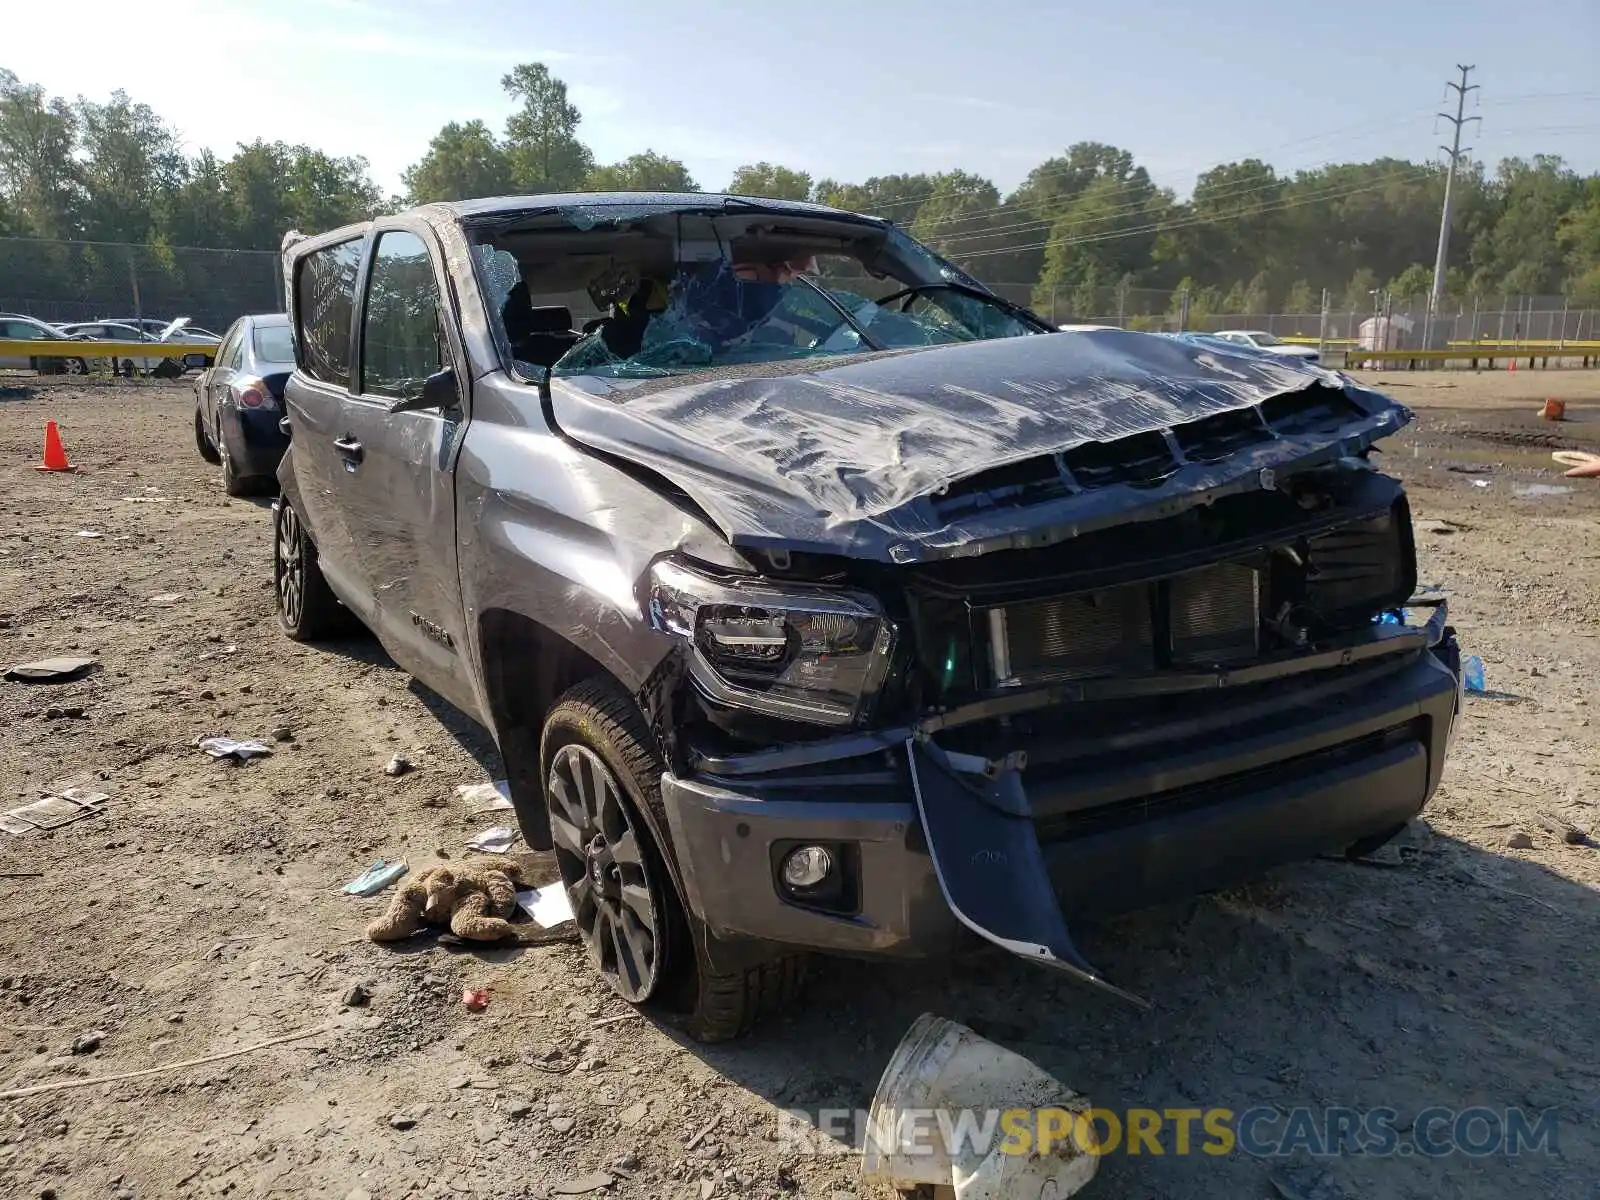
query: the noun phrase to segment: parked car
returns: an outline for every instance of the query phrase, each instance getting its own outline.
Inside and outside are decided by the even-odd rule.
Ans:
[[[103,321],[134,326],[155,340],[161,340],[161,334],[172,322],[148,318],[100,318]],[[192,324],[184,324],[172,339],[190,343],[220,344],[221,337],[207,329]],[[205,368],[211,366],[215,355],[197,352],[184,355],[181,361],[184,370]]]
[[[212,346],[220,345],[222,337],[206,329],[192,325],[186,325],[174,339],[189,343],[202,343]],[[192,369],[200,370],[212,366],[215,360],[215,352],[197,352],[183,355],[182,363],[185,371]]]
[[[1298,358],[1313,363],[1320,362],[1320,354],[1316,348],[1286,342],[1265,331],[1237,330],[1224,330],[1209,335],[1220,340],[1282,357]]]
[[[87,372],[87,360],[81,356],[41,356],[8,353],[4,345],[0,343],[0,369],[36,370],[41,374],[64,374],[81,375]],[[70,341],[71,337],[45,322],[20,314],[0,313],[0,339],[15,339],[57,341]]]
[[[273,485],[277,468],[289,439],[280,428],[284,384],[293,368],[293,353],[288,318],[284,313],[243,316],[229,327],[221,341],[214,365],[202,371],[195,381],[195,439],[202,459],[221,466],[224,486],[229,496],[247,495]]]
[[[68,336],[100,340],[135,342],[162,342],[181,338],[189,318],[179,318],[163,324],[152,334],[148,321],[133,323],[103,320],[65,324],[57,327]],[[161,376],[175,377],[184,373],[184,359],[152,355],[148,356],[131,356],[115,360],[115,367],[121,373],[132,376],[136,371]]]
[[[1406,493],[1367,456],[1410,415],[1384,396],[1294,364],[1157,337],[1065,338],[884,220],[807,204],[728,196],[619,194],[484,199],[433,205],[283,244],[297,363],[283,393],[291,436],[274,513],[275,603],[287,635],[303,642],[366,624],[398,664],[485,725],[500,747],[522,836],[555,858],[591,961],[618,996],[678,1014],[693,1037],[730,1038],[796,992],[808,951],[877,956],[949,955],[973,936],[1115,992],[1074,946],[1066,919],[1191,894],[1331,850],[1363,855],[1401,830],[1436,789],[1461,700],[1459,651],[1440,597],[1411,598],[1417,573]],[[848,275],[886,282],[876,300],[826,284]]]

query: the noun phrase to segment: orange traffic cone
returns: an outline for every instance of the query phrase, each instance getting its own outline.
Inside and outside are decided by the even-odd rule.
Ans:
[[[47,420],[45,432],[44,460],[42,465],[37,465],[35,469],[42,472],[72,472],[78,469],[69,463],[60,438],[57,423],[53,420]]]
[[[1565,405],[1564,400],[1552,398],[1547,398],[1538,413],[1540,417],[1548,421],[1564,421]]]

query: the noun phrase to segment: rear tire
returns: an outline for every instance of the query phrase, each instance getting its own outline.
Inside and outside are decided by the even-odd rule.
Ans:
[[[357,618],[337,600],[321,572],[316,549],[286,498],[282,496],[274,510],[274,579],[275,603],[280,624],[289,638],[298,642],[310,642],[352,633],[360,627]]]
[[[803,955],[775,954],[736,972],[717,973],[701,948],[705,930],[694,930],[642,812],[661,814],[659,784],[662,768],[652,737],[636,704],[610,678],[597,678],[577,684],[558,699],[546,719],[541,738],[541,772],[558,867],[592,964],[621,999],[658,1008],[699,1042],[720,1042],[744,1035],[762,1019],[794,1003],[802,990],[807,959]]]
[[[206,431],[202,414],[197,406],[194,419],[195,437],[198,451],[203,460],[213,465],[221,463],[221,458]]]

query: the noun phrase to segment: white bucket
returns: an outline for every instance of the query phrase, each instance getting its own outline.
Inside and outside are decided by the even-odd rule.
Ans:
[[[1029,1060],[984,1039],[963,1025],[925,1012],[908,1030],[884,1071],[871,1105],[861,1175],[907,1190],[921,1183],[953,1187],[957,1200],[1062,1200],[1079,1192],[1094,1177],[1099,1161],[1092,1129],[1077,1115],[1089,1112],[1089,1103]],[[1042,1124],[1052,1136],[1041,1154],[1038,1135]]]

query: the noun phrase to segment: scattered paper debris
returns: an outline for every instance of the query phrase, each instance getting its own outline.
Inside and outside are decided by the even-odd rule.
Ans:
[[[535,922],[543,928],[550,928],[575,919],[564,884],[557,882],[538,889],[519,889],[516,894],[518,906]]]
[[[492,811],[509,810],[513,807],[510,797],[508,780],[500,780],[492,782],[458,785],[454,792],[472,816]]]
[[[16,665],[6,671],[5,677],[10,680],[30,682],[63,682],[77,678],[97,665],[97,660],[89,657],[60,656]]]
[[[171,607],[177,605],[183,598],[182,593],[164,593],[150,597],[148,603],[154,606],[163,607]]]
[[[68,787],[33,803],[10,810],[0,815],[0,830],[16,835],[57,828],[103,811],[110,794],[76,787]]]
[[[239,646],[235,644],[230,644],[219,649],[202,653],[199,657],[200,660],[206,660],[218,657],[236,654],[239,650]]]
[[[240,761],[246,761],[253,757],[269,755],[273,752],[270,747],[257,740],[239,740],[223,737],[202,738],[197,744],[199,748],[212,757],[220,759],[232,757]]]
[[[98,539],[103,536],[101,532],[93,530],[81,530],[77,532],[76,536],[80,538],[91,539]]]
[[[368,896],[376,894],[403,876],[408,872],[408,864],[402,860],[390,863],[380,859],[371,866],[368,870],[345,885],[342,891],[346,894]]]
[[[464,844],[470,848],[489,853],[506,853],[517,839],[517,833],[508,827],[494,827],[482,831]]]

